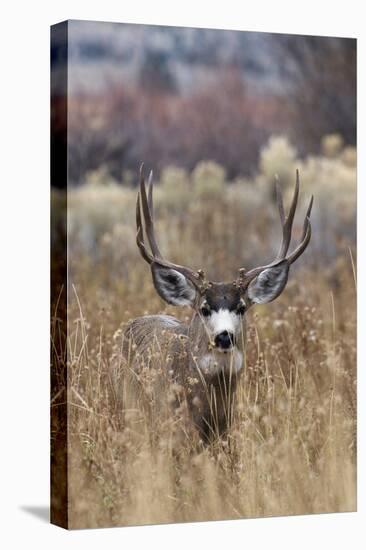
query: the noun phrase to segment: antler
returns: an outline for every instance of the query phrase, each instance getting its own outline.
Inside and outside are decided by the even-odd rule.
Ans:
[[[246,288],[251,281],[264,270],[275,266],[284,261],[291,265],[305,250],[311,238],[311,229],[310,216],[313,203],[313,196],[311,196],[310,202],[305,217],[302,236],[299,244],[292,253],[286,256],[290,245],[293,222],[297,206],[299,191],[299,173],[296,169],[296,181],[294,193],[289,212],[287,217],[285,216],[282,193],[279,186],[278,181],[276,181],[276,187],[277,201],[282,229],[282,240],[280,248],[276,258],[272,263],[252,269],[248,272],[243,268],[239,269],[239,277],[235,283],[242,288]]]
[[[143,166],[143,163],[140,168],[140,176],[139,189],[136,206],[136,223],[137,227],[136,242],[142,256],[150,265],[154,263],[167,268],[173,269],[181,273],[193,283],[195,287],[201,290],[206,284],[204,271],[200,270],[196,272],[187,267],[175,264],[163,258],[157,243],[155,235],[153,215],[153,174],[151,170],[148,180],[148,189],[146,190]],[[151,253],[147,248],[144,239],[144,233],[146,234],[150,247]],[[144,218],[145,232],[142,221],[142,213]]]

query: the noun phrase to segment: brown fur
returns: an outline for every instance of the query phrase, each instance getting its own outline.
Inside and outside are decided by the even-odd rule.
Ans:
[[[233,372],[231,368],[212,373],[203,371],[199,365],[199,360],[204,354],[213,353],[202,321],[197,312],[193,317],[189,327],[173,317],[162,315],[140,317],[131,322],[125,331],[125,342],[123,350],[124,355],[133,369],[138,373],[143,367],[156,368],[157,364],[152,358],[158,347],[158,363],[165,362],[162,375],[169,378],[171,382],[180,385],[183,389],[183,396],[186,401],[191,418],[203,441],[208,442],[226,433],[230,425],[232,417],[232,407],[238,380],[240,373]],[[227,353],[226,363],[230,363],[230,353]],[[179,406],[181,402],[178,398],[174,406]],[[240,350],[244,347],[239,344]],[[225,356],[220,355],[220,359]]]

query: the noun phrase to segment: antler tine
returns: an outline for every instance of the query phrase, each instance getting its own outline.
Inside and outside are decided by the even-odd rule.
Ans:
[[[176,264],[164,259],[157,244],[155,236],[153,218],[153,194],[152,171],[150,172],[148,180],[148,189],[146,190],[142,163],[140,170],[140,180],[139,189],[137,197],[136,210],[136,225],[137,227],[136,242],[142,256],[149,264],[156,263],[164,267],[175,269],[184,275],[198,288],[202,288],[206,283],[204,272],[200,270],[196,272],[187,267]],[[148,251],[144,239],[145,233],[151,249],[151,252]]]
[[[142,208],[144,216],[145,226],[147,238],[149,242],[153,256],[156,258],[162,259],[162,255],[157,244],[155,236],[153,220],[151,206],[152,208],[152,171],[150,174],[148,182],[149,188],[148,190],[149,200],[147,196],[145,182],[143,173],[141,170],[140,177],[140,193]]]
[[[278,175],[275,176],[275,181],[276,195],[278,208],[280,217],[282,227],[285,223],[285,216],[282,193],[280,187]]]
[[[290,264],[294,262],[303,252],[306,248],[310,240],[311,236],[311,227],[310,216],[312,208],[313,202],[313,195],[311,197],[305,218],[304,222],[303,231],[300,243],[296,249],[289,255],[287,259]]]
[[[136,209],[136,225],[137,227],[136,242],[139,249],[143,258],[150,264],[151,264],[153,260],[153,256],[147,251],[144,241],[144,234],[141,215],[140,198],[139,192],[137,196]]]
[[[283,234],[280,250],[275,260],[267,265],[254,268],[248,271],[243,270],[239,270],[240,275],[235,283],[245,289],[251,281],[264,270],[277,265],[282,262],[286,262],[290,265],[303,253],[309,243],[311,236],[311,227],[310,218],[313,202],[313,196],[311,197],[304,221],[303,230],[300,243],[290,255],[286,257],[290,243],[293,222],[298,200],[299,190],[299,173],[297,169],[296,174],[296,181],[294,194],[287,218],[285,217],[283,203],[282,194],[276,180],[277,201],[281,222]]]
[[[276,259],[280,260],[285,258],[289,248],[291,240],[291,236],[294,217],[296,210],[298,200],[299,190],[299,173],[296,169],[296,181],[294,193],[288,216],[285,217],[283,204],[283,200],[282,193],[280,189],[278,181],[276,181],[277,200],[280,216],[282,228],[283,233],[281,246]]]
[[[153,171],[151,170],[149,175],[148,182],[148,204],[151,215],[151,219],[153,220],[154,219],[153,200]]]

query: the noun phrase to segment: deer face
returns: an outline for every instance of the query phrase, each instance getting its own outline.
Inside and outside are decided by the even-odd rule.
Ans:
[[[239,289],[231,283],[209,283],[208,288],[200,290],[193,285],[190,280],[176,270],[162,267],[158,264],[152,264],[152,272],[154,285],[159,295],[168,303],[174,305],[190,305],[203,324],[210,342],[217,350],[225,352],[232,350],[235,346],[241,331],[241,322],[246,310],[246,304]]]
[[[200,291],[183,275],[174,269],[163,268],[157,264],[152,264],[152,270],[154,285],[159,295],[168,303],[174,305],[190,305],[203,324],[210,342],[218,351],[227,352],[234,348],[240,335],[242,320],[247,308],[246,303],[239,288],[231,283],[209,283],[209,287]]]
[[[157,263],[151,265],[154,285],[159,295],[168,303],[174,305],[191,306],[202,321],[210,342],[217,350],[224,353],[233,350],[242,332],[242,323],[247,310],[255,303],[266,303],[275,299],[282,291],[286,285],[288,274],[288,264],[281,262],[279,264],[262,272],[244,289],[236,281],[231,283],[217,283],[211,282],[207,283],[201,288],[197,288],[185,275],[174,269],[163,266]]]
[[[226,353],[234,348],[241,335],[243,317],[246,311],[246,304],[240,293],[239,289],[232,284],[217,283],[211,285],[204,293],[200,301],[198,308],[198,312],[206,328],[210,340],[218,351]]]

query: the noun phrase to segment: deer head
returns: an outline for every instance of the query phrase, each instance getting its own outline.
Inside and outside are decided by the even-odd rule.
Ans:
[[[283,291],[287,282],[291,264],[295,262],[305,250],[309,243],[311,236],[310,214],[313,202],[312,196],[305,216],[302,235],[299,245],[289,254],[293,222],[299,196],[299,174],[297,170],[295,189],[288,215],[285,215],[282,194],[278,183],[276,184],[277,200],[282,230],[282,241],[276,258],[270,263],[247,271],[243,268],[239,269],[238,277],[232,282],[215,282],[207,280],[203,270],[194,271],[188,267],[176,264],[164,259],[160,251],[155,237],[153,211],[153,185],[151,172],[146,188],[143,170],[141,166],[140,181],[136,210],[137,235],[136,240],[142,256],[150,265],[155,288],[161,298],[170,304],[178,306],[191,306],[196,313],[195,318],[201,320],[209,339],[210,345],[218,352],[226,353],[234,349],[240,334],[244,317],[249,308],[255,304],[264,304],[275,300]],[[144,238],[145,233],[151,250],[146,247]]]

